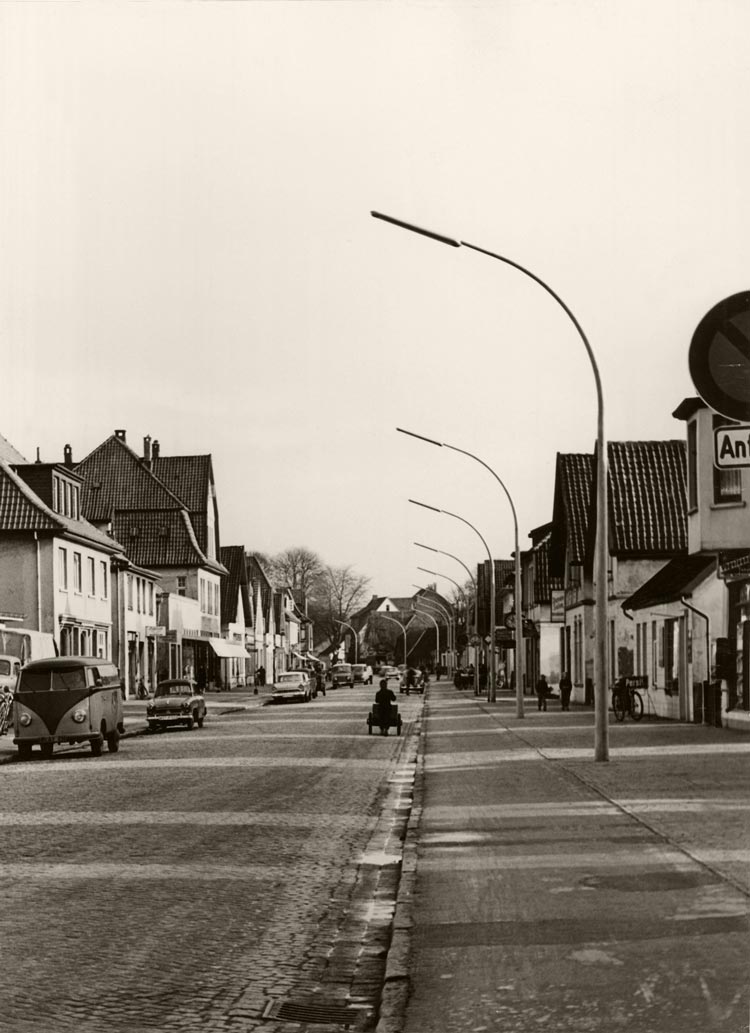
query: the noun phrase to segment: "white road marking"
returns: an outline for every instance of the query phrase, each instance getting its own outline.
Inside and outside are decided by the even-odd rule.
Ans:
[[[98,761],[71,759],[71,754],[59,762],[54,760],[42,763],[17,763],[3,766],[3,778],[15,776],[28,777],[51,775],[58,778],[68,772],[90,771],[98,777],[124,770],[164,769],[173,770],[184,768],[290,768],[307,767],[382,771],[387,757],[372,759],[316,757],[296,757],[283,760],[276,757],[175,757],[156,759],[141,758],[137,759],[128,759],[119,754],[116,759],[102,763]]]
[[[87,880],[98,878],[108,880],[119,879],[143,881],[148,880],[162,880],[170,882],[180,879],[212,882],[226,880],[289,879],[289,867],[282,865],[222,865],[211,862],[201,863],[149,864],[135,863],[99,862],[79,864],[73,863],[18,862],[3,864],[4,879],[40,880],[46,883],[53,880]],[[314,869],[315,865],[307,865],[306,876]]]
[[[374,824],[375,819],[356,815],[343,815],[317,812],[300,813],[218,811],[71,811],[9,812],[0,812],[0,827],[13,827],[97,825],[116,826],[149,825],[175,826],[180,825],[221,826],[248,826],[269,825],[293,828],[307,828],[324,823],[326,827],[336,827],[340,829],[359,828]]]

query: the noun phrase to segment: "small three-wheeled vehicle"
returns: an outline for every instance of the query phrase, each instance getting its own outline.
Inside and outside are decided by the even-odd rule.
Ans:
[[[402,722],[402,718],[398,710],[397,704],[393,703],[389,704],[386,712],[384,714],[385,706],[376,702],[372,704],[371,710],[367,717],[368,734],[372,735],[373,727],[379,728],[382,735],[387,735],[389,728],[394,727],[397,735],[401,736]]]

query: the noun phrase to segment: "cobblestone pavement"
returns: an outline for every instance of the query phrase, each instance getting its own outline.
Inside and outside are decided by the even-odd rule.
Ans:
[[[119,753],[95,759],[82,750],[57,751],[52,761],[8,762],[0,768],[0,856],[4,878],[0,922],[4,991],[0,1004],[0,1030],[22,1033],[47,1029],[60,1033],[138,1033],[142,1030],[284,1033],[341,1029],[342,1015],[361,1029],[375,1024],[399,873],[401,840],[411,798],[422,697],[401,698],[403,737],[368,736],[365,721],[373,690],[358,689],[335,692],[304,705],[262,708],[257,699],[235,713],[221,713],[214,703],[203,730],[175,730],[125,739]],[[321,1023],[322,1005],[334,1008]]]

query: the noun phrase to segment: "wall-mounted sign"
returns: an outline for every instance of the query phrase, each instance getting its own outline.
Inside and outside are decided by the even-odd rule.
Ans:
[[[551,614],[550,618],[552,622],[564,622],[565,618],[565,590],[551,590]]]
[[[750,425],[736,425],[717,428],[714,432],[714,465],[721,469],[741,467],[750,467]]]
[[[689,349],[689,367],[692,380],[698,392],[708,406],[728,418],[740,421],[750,421],[750,291],[744,291],[727,298],[715,305],[702,319],[695,331]]]

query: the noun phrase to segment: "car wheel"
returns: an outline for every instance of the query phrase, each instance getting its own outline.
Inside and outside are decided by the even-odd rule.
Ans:
[[[52,743],[42,743],[41,746],[41,752],[43,759],[47,760],[52,758],[54,748]]]
[[[101,736],[100,736],[90,740],[91,751],[91,755],[95,757],[99,757],[102,755],[103,743]]]
[[[115,753],[119,751],[120,734],[118,730],[116,729],[106,735],[108,750],[108,752]]]
[[[194,726],[194,719],[192,716],[187,719],[186,718],[185,724],[188,731],[192,730]]]

